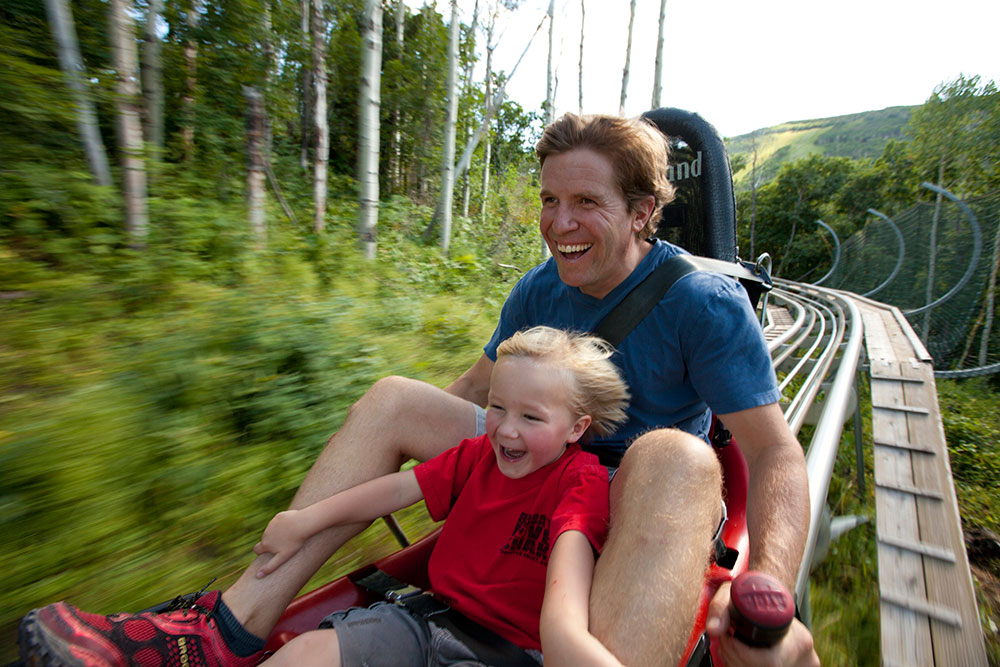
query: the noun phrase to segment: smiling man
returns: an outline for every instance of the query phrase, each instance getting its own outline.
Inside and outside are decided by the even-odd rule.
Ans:
[[[771,573],[792,588],[808,529],[808,494],[803,452],[783,419],[770,357],[747,297],[736,281],[704,271],[684,275],[622,342],[615,358],[632,393],[627,422],[612,435],[596,439],[586,447],[617,470],[610,487],[611,531],[594,573],[589,624],[592,633],[626,665],[676,664],[689,636],[721,511],[721,475],[718,461],[707,441],[711,413],[716,413],[739,442],[751,473],[748,506],[751,567]],[[665,137],[643,120],[568,114],[546,129],[536,149],[541,165],[540,231],[553,256],[524,275],[505,302],[496,330],[477,363],[445,390],[396,376],[380,380],[356,403],[303,482],[291,506],[301,508],[338,491],[395,470],[409,457],[425,462],[460,441],[486,432],[485,405],[498,344],[516,331],[539,325],[590,332],[638,282],[682,249],[652,237],[662,206],[672,198]],[[188,650],[197,650],[207,665],[255,665],[266,637],[289,602],[323,562],[361,527],[334,527],[314,536],[281,568],[263,579],[256,575],[271,556],[261,555],[229,590],[205,594],[193,608],[162,614],[95,616],[61,603],[30,613],[21,627],[30,654],[84,645],[127,657],[140,650],[168,655],[182,638]],[[728,664],[818,664],[810,634],[797,620],[784,640],[771,650],[753,649],[728,636],[728,586],[722,587],[710,606],[708,629],[720,642]],[[131,640],[126,628],[142,626],[143,644]]]

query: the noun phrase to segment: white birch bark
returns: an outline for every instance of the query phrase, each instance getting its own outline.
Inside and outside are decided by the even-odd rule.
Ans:
[[[462,177],[462,217],[468,217],[470,198],[471,183],[470,182],[469,171],[465,171]],[[467,95],[472,85],[473,71],[474,60],[470,58],[465,71],[463,85],[463,95]],[[478,10],[479,0],[475,0],[473,14],[469,32],[472,37],[474,50],[475,35],[478,22]],[[471,120],[465,123],[465,140],[468,145],[473,135],[472,123]]]
[[[629,21],[625,62],[623,73],[620,97],[619,114],[624,116],[630,68],[630,59],[633,29],[635,14],[636,0],[630,0],[630,17]]]
[[[446,86],[448,98],[447,116],[444,131],[444,144],[442,153],[441,188],[434,217],[441,230],[441,247],[446,253],[450,245],[453,195],[455,174],[454,162],[455,152],[455,141],[458,94],[457,85],[459,23],[457,0],[451,0],[451,24],[449,30],[449,66]]]
[[[247,101],[247,151],[248,159],[246,195],[249,224],[258,250],[266,247],[267,233],[265,215],[265,191],[266,171],[265,152],[266,148],[264,100],[262,94],[255,87],[245,86],[243,91]]]
[[[365,0],[365,15],[362,42],[362,70],[360,84],[359,107],[359,152],[358,163],[359,203],[358,236],[365,258],[374,259],[377,247],[375,234],[378,220],[379,188],[378,174],[379,160],[379,128],[382,34],[382,9],[381,0]]]
[[[665,36],[665,27],[666,5],[667,0],[661,0],[658,28],[658,33],[655,62],[653,90],[651,104],[651,109],[657,109],[661,107],[662,91],[662,77],[663,55]]]
[[[152,148],[154,158],[159,159],[164,144],[163,125],[163,111],[164,97],[162,83],[161,41],[156,31],[163,9],[163,0],[148,0],[147,16],[144,37],[142,71],[142,79],[147,142]]]
[[[485,224],[488,212],[490,176],[491,170],[491,116],[487,113],[484,122],[485,126],[485,138],[482,179],[482,188],[480,212],[480,221]],[[486,86],[485,95],[485,103],[487,112],[492,104],[492,60],[493,52],[496,46],[493,42],[494,35],[499,8],[494,4],[491,10],[486,36],[486,48],[487,52],[485,82]]]
[[[74,24],[68,0],[45,0],[52,35],[56,45],[60,67],[72,94],[76,110],[76,122],[83,149],[92,174],[96,183],[103,186],[112,185],[107,155],[99,131],[96,113],[88,92]]]
[[[398,192],[402,189],[403,177],[402,154],[402,135],[401,128],[402,116],[398,99],[393,106],[392,116],[393,132],[390,154],[389,174],[391,181],[391,192]],[[402,62],[404,54],[405,24],[406,5],[402,0],[396,0],[395,19],[395,38],[399,60]]]
[[[578,114],[582,116],[584,107],[583,100],[583,63],[584,49],[585,5],[585,0],[581,0],[581,26],[579,46],[578,71]]]
[[[312,0],[311,13],[312,60],[313,78],[315,89],[313,118],[314,120],[315,150],[313,158],[313,188],[314,212],[313,231],[319,233],[325,229],[325,218],[327,203],[327,173],[329,146],[329,136],[327,114],[327,89],[328,75],[326,65],[326,28],[323,0]]]
[[[143,245],[148,234],[147,187],[139,103],[141,93],[138,76],[138,58],[134,23],[129,13],[130,3],[126,0],[111,0],[109,13],[114,67],[116,72],[116,91],[115,102],[118,140],[123,170],[123,196],[125,204],[125,225],[132,243],[137,246]]]
[[[302,80],[302,103],[300,120],[301,126],[300,166],[303,171],[307,171],[309,164],[309,148],[312,131],[312,119],[311,115],[313,106],[312,89],[312,67],[303,67]],[[305,42],[310,44],[311,36],[310,28],[311,12],[311,0],[301,0],[300,11],[300,31]]]
[[[197,69],[198,43],[194,33],[199,25],[201,4],[201,0],[190,0],[186,13],[186,26],[188,33],[184,49],[185,75],[185,82],[182,103],[183,112],[182,141],[184,161],[189,162],[194,156],[195,116],[195,95],[197,84]]]
[[[548,57],[547,62],[546,115],[546,124],[552,123],[555,119],[555,92],[553,60],[554,58],[554,0],[551,0],[547,12],[549,23]]]

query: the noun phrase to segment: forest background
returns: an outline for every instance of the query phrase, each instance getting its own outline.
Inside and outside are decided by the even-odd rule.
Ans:
[[[389,2],[377,31],[371,2],[167,1],[78,0],[71,7],[79,62],[61,65],[51,17],[70,6],[65,0],[5,0],[0,6],[0,365],[0,555],[9,581],[0,595],[0,659],[13,659],[16,621],[28,609],[63,597],[90,610],[137,609],[202,586],[213,576],[224,586],[245,566],[262,525],[284,505],[352,402],[379,377],[398,373],[444,386],[477,359],[508,291],[521,274],[544,257],[537,230],[537,170],[531,150],[546,114],[505,100],[495,111],[465,173],[454,173],[453,226],[445,243],[439,203],[446,172],[452,101],[459,146],[477,133],[508,73],[488,71],[488,81],[472,81],[472,61],[493,39],[488,22],[517,3],[484,4],[481,23],[455,26],[430,7],[411,13]],[[931,92],[905,125],[866,156],[809,155],[757,173],[756,138],[730,156],[741,183],[738,195],[740,248],[772,253],[779,276],[807,281],[830,262],[830,246],[812,222],[821,217],[844,239],[865,224],[868,207],[894,214],[932,196],[919,183],[930,180],[965,198],[994,194],[1000,185],[1000,97],[994,83],[960,75]],[[940,383],[942,407],[967,533],[975,537],[983,622],[994,661],[1000,655],[996,497],[1000,470],[1000,421],[990,380]],[[876,664],[878,652],[875,555],[871,527],[861,527],[836,545],[813,579],[814,628],[826,664]],[[372,142],[363,127],[365,44],[380,44],[377,199],[370,202],[357,158]],[[316,582],[392,549],[391,537],[375,526],[330,561]],[[874,515],[870,498],[858,498],[846,453],[829,495],[833,512]],[[428,518],[417,507],[402,516],[413,535],[427,530]],[[367,208],[377,211],[377,228],[359,226]]]

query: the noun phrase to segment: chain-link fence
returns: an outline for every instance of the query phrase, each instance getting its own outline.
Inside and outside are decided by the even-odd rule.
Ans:
[[[839,261],[822,285],[854,292],[896,306],[905,314],[933,357],[940,375],[963,376],[1000,372],[1000,308],[995,308],[1000,234],[1000,192],[961,202],[945,191],[933,202],[921,203],[890,219],[873,210],[867,225],[841,244]]]

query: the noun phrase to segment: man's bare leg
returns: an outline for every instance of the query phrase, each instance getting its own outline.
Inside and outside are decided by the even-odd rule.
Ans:
[[[698,438],[676,430],[658,430],[642,436],[628,450],[611,485],[611,525],[609,538],[597,563],[591,594],[591,630],[624,664],[647,665],[677,665],[689,637],[710,556],[711,540],[721,516],[721,469],[713,449]]]
[[[390,377],[378,381],[351,409],[341,429],[331,438],[305,478],[291,504],[293,508],[303,507],[364,481],[396,471],[407,458],[426,460],[467,438],[476,435],[475,413],[470,403],[431,385],[399,377]],[[332,528],[315,536],[293,558],[265,578],[257,578],[256,571],[271,555],[265,555],[257,558],[231,587],[223,593],[223,600],[246,629],[254,635],[266,637],[288,604],[319,567],[345,542],[363,529],[364,524]]]

